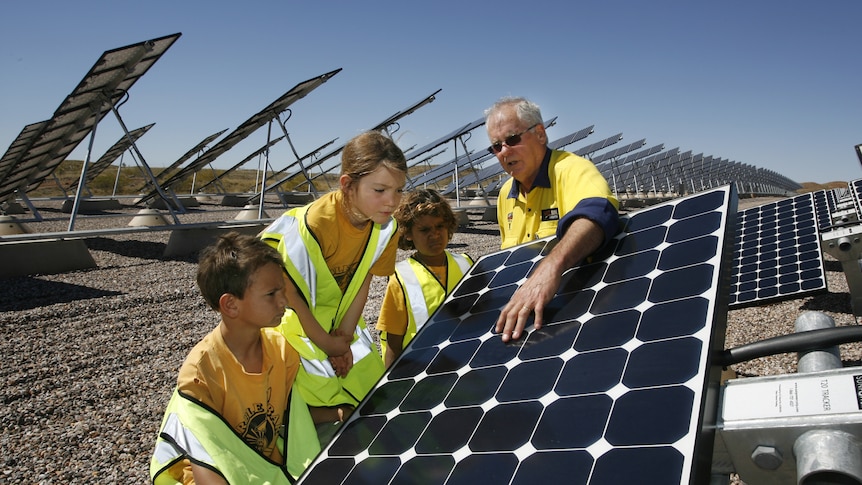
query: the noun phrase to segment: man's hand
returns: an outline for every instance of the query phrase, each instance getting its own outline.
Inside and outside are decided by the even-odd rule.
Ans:
[[[543,323],[543,310],[555,295],[560,285],[562,274],[601,246],[604,238],[604,231],[595,223],[582,217],[572,222],[556,245],[540,263],[536,269],[513,295],[510,301],[504,307],[495,325],[495,331],[502,334],[503,343],[520,337],[531,313],[535,313],[534,328],[539,330]]]
[[[496,323],[495,331],[502,334],[502,342],[507,342],[511,339],[519,339],[531,314],[535,313],[534,326],[535,330],[541,328],[543,321],[543,312],[546,304],[551,301],[559,286],[562,274],[551,264],[545,264],[544,262],[539,264],[535,272],[529,277],[525,283],[518,288],[510,300],[503,309]]]

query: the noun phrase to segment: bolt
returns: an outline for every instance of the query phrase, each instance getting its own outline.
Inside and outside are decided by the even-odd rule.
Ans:
[[[759,468],[767,470],[776,470],[782,465],[783,461],[782,455],[778,449],[772,446],[764,445],[758,445],[751,455],[752,460]]]

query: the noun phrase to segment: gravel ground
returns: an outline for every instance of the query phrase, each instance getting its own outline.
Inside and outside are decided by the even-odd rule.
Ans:
[[[0,354],[3,358],[0,454],[0,483],[147,483],[149,458],[162,414],[175,382],[177,371],[188,350],[213,327],[219,318],[203,304],[194,283],[196,255],[167,258],[163,255],[169,232],[144,232],[91,238],[86,243],[99,268],[58,274],[0,279],[5,289],[0,295]],[[825,311],[841,326],[858,323],[852,313],[846,280],[838,263],[827,259],[829,293],[770,305],[732,311],[728,315],[727,348],[793,332],[794,319],[805,310]],[[499,249],[496,223],[483,222],[473,215],[471,225],[457,233],[449,248],[476,258]],[[784,354],[746,362],[733,367],[741,376],[753,376],[796,372],[796,355]],[[127,208],[99,216],[78,217],[77,230],[125,227],[138,209]],[[32,232],[64,231],[70,217],[59,210],[59,202],[36,202],[46,220],[27,224]],[[179,217],[183,223],[232,220],[239,211],[206,206]],[[383,295],[386,281],[379,277],[373,284],[364,318],[373,326]],[[859,344],[841,345],[844,365],[859,365],[862,354]],[[741,200],[740,209],[765,200]],[[280,208],[267,208],[269,215],[278,215]]]

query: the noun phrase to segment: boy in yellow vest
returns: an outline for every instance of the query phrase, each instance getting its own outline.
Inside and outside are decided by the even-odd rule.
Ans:
[[[401,353],[417,332],[457,284],[474,262],[467,254],[451,254],[446,248],[457,228],[457,221],[448,201],[433,189],[422,189],[408,194],[393,216],[398,223],[399,249],[415,250],[415,254],[396,264],[395,273],[390,277],[376,328],[380,331],[381,344],[387,369]]]
[[[221,315],[220,323],[191,350],[179,371],[178,383],[166,410],[151,462],[150,473],[154,484],[197,483],[292,483],[320,450],[319,444],[307,406],[299,394],[291,391],[300,364],[298,354],[275,328],[280,322],[287,302],[281,257],[278,252],[259,239],[233,232],[219,238],[217,242],[202,252],[197,274],[197,284],[207,304]]]

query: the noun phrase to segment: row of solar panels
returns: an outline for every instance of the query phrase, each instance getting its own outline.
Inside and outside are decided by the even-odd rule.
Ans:
[[[7,202],[17,194],[24,194],[40,185],[93,129],[96,124],[126,95],[128,91],[182,34],[178,33],[105,52],[69,96],[60,104],[51,119],[25,126],[0,160],[0,204]]]
[[[692,193],[734,182],[743,193],[772,194],[785,195],[800,189],[801,185],[776,172],[701,154],[694,154],[690,151],[680,153],[679,149],[664,150],[663,144],[640,150],[646,143],[644,139],[604,152],[596,153],[615,144],[623,138],[621,133],[579,148],[567,149],[592,160],[608,181],[615,193]],[[447,182],[440,191],[447,195],[459,190],[474,187],[481,193],[491,193],[498,190],[505,178],[502,168],[488,152],[466,154],[430,169],[408,183],[408,188]],[[548,143],[551,148],[560,149],[584,139],[593,132],[593,125]]]
[[[112,110],[118,101],[127,95],[128,90],[179,37],[179,33],[105,52],[71,94],[66,98],[50,120],[26,126],[0,160],[0,205],[39,186],[107,113]],[[798,184],[774,172],[714,157],[663,149],[663,145],[637,151],[647,143],[643,140],[602,152],[622,139],[621,133],[570,151],[592,159],[618,193],[643,191],[687,193],[734,181],[743,192],[784,193],[798,189]],[[341,71],[337,69],[298,84],[282,96],[244,122],[210,148],[206,147],[228,130],[223,130],[205,138],[137,191],[145,193],[140,202],[160,196],[208,165],[265,124],[277,120],[285,135],[272,139],[198,190],[219,188],[220,180],[289,136],[279,116],[291,105]],[[505,179],[502,167],[484,150],[470,152],[464,139],[484,122],[483,118],[462,126],[422,147],[409,150],[406,155],[411,166],[425,164],[429,169],[408,181],[408,188],[446,182],[441,191],[447,195],[473,186],[483,193],[494,193]],[[337,157],[344,145],[322,152],[337,140],[333,139],[303,156],[299,156],[279,170],[268,170],[263,191],[273,191],[290,182],[292,188],[316,193],[320,178],[338,168],[340,162]],[[154,125],[149,125],[127,132],[114,146],[88,168],[84,186],[91,182]],[[437,91],[369,128],[373,130],[388,130],[400,119],[434,100]],[[562,148],[583,140],[594,132],[592,125],[549,143],[552,148]],[[445,162],[432,164],[432,159],[444,151],[431,152],[450,142],[455,144],[455,157]],[[548,128],[556,123],[554,118],[545,122]],[[69,185],[68,189],[76,189],[80,180]]]

